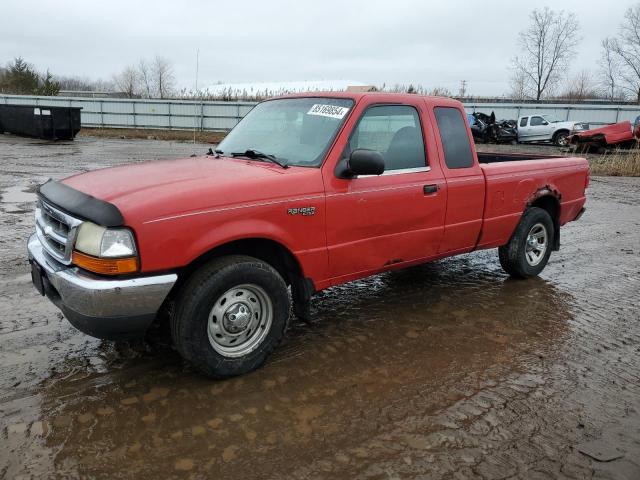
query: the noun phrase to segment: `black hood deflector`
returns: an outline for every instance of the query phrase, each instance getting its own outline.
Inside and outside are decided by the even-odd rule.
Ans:
[[[50,203],[64,211],[70,215],[92,222],[105,227],[118,227],[124,225],[124,219],[118,208],[114,205],[108,202],[101,200],[61,183],[51,179],[38,188],[38,194]]]

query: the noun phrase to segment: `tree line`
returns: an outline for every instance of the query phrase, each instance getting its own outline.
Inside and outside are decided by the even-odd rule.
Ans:
[[[60,84],[56,81],[48,70],[43,73],[38,72],[32,65],[28,63],[22,58],[18,57],[10,64],[5,68],[0,67],[0,92],[5,93],[18,94],[53,95],[57,95],[60,89]]]
[[[63,91],[116,92],[127,98],[172,98],[176,93],[173,65],[164,57],[156,56],[152,60],[140,59],[137,64],[127,66],[108,81],[98,80],[75,76],[52,75],[47,69],[44,73],[38,71],[34,65],[25,61],[22,57],[18,57],[4,67],[0,67],[0,93],[23,95],[37,95],[54,96]]]
[[[155,56],[152,60],[140,59],[137,64],[129,65],[113,77],[113,82],[117,91],[124,93],[127,98],[157,98],[161,99],[170,98],[176,94],[176,84],[174,72],[172,64],[165,58],[160,56]]]
[[[550,10],[547,6],[543,9],[535,9],[530,13],[530,25],[519,34],[518,41],[521,53],[512,60],[511,97],[516,100],[532,99],[537,100],[558,97],[571,100],[580,100],[590,98],[600,98],[612,101],[621,101],[632,99],[640,103],[640,3],[626,10],[617,35],[604,38],[601,42],[601,53],[595,73],[589,70],[584,70],[567,79],[566,73],[574,59],[581,40],[579,23],[576,14]]]

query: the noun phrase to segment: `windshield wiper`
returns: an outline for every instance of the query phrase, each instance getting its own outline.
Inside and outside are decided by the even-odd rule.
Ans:
[[[243,152],[232,152],[230,157],[246,157],[250,159],[260,159],[269,161],[278,165],[283,168],[288,168],[288,164],[285,161],[277,159],[275,155],[267,154],[255,149],[248,149]]]

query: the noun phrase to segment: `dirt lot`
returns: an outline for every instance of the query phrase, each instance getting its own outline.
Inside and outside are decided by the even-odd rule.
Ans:
[[[192,142],[195,136],[195,141],[205,143],[218,143],[227,135],[222,132],[199,131],[195,132],[187,130],[173,130],[141,129],[123,128],[119,129],[111,128],[88,128],[84,127],[79,133],[80,137],[106,138],[119,139],[136,139],[159,140],[164,140],[186,142]]]
[[[38,296],[30,284],[24,243],[32,229],[33,189],[39,182],[94,168],[205,152],[209,145],[147,140],[124,140],[81,137],[74,142],[52,143],[0,135],[0,473],[0,478],[226,478],[263,479],[548,478],[640,478],[640,208],[640,178],[593,178],[589,191],[588,210],[582,220],[563,229],[563,249],[554,255],[540,279],[511,281],[500,271],[495,250],[476,253],[396,273],[385,274],[323,292],[313,300],[314,324],[293,324],[284,343],[263,369],[245,377],[219,382],[208,381],[185,366],[171,349],[148,343],[117,344],[93,339],[74,330],[51,304]]]

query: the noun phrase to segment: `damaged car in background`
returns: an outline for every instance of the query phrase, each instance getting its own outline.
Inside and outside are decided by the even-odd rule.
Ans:
[[[489,115],[479,112],[476,112],[466,115],[473,135],[474,141],[482,143],[515,143],[517,139],[516,121],[512,120],[502,120],[496,122],[494,111]]]
[[[583,152],[585,153],[591,151],[603,152],[609,149],[620,148],[632,148],[637,146],[640,135],[640,115],[633,122],[625,121],[599,127],[600,128],[590,128],[590,124],[575,124],[581,128],[572,130],[570,138],[570,144],[574,151]]]

